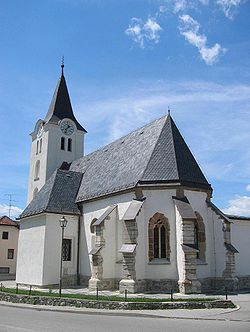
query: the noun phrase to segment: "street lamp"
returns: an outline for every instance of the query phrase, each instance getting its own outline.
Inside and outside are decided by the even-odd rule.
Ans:
[[[61,234],[61,251],[60,268],[60,272],[59,289],[59,294],[61,298],[62,282],[62,272],[63,256],[63,245],[64,231],[65,227],[66,229],[67,224],[67,220],[64,216],[60,219],[59,220],[60,226],[62,231]]]

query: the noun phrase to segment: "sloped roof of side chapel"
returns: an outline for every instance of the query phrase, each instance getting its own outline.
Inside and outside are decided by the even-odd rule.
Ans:
[[[78,202],[96,198],[145,184],[157,184],[161,183],[172,184],[179,184],[196,188],[211,189],[211,185],[207,181],[193,155],[184,140],[170,115],[168,115],[156,120],[149,124],[141,128],[86,156],[74,161],[69,170],[84,173],[76,200]]]
[[[53,97],[46,116],[44,120],[47,123],[51,123],[58,124],[59,121],[65,118],[68,118],[72,120],[76,125],[77,129],[86,132],[86,131],[77,120],[74,115],[68,91],[66,82],[63,71],[63,66],[62,68],[62,72],[56,87]]]

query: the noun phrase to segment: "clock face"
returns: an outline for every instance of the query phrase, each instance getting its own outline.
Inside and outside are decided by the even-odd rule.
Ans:
[[[38,129],[37,136],[39,139],[42,135],[44,130],[43,128],[43,124],[41,123]]]
[[[60,124],[60,128],[61,130],[64,134],[69,136],[73,134],[74,130],[74,126],[72,122],[68,120],[63,120]]]

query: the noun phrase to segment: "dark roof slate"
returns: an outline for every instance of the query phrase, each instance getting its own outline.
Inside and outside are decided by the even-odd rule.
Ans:
[[[198,184],[207,186],[208,183],[199,166],[184,140],[170,115],[168,116],[155,147],[146,169],[141,180],[149,182],[154,181],[177,181],[197,183]]]
[[[78,193],[77,200],[78,202],[91,198],[103,196],[103,195],[120,191],[126,189],[135,187],[139,179],[141,178],[146,167],[165,122],[166,118],[163,117],[145,126],[86,156],[73,162],[70,168],[70,170],[84,173],[82,182]]]
[[[86,132],[86,131],[80,124],[76,119],[74,115],[67,87],[65,78],[63,74],[63,72],[57,84],[48,112],[44,120],[47,123],[53,123],[58,124],[58,122],[64,118],[68,118],[72,120],[76,125],[77,129]]]
[[[33,215],[45,212],[75,214],[79,216],[80,212],[76,203],[75,202],[76,197],[82,177],[82,173],[80,173],[58,169],[52,174],[52,175],[49,179],[22,213],[19,217],[21,219]]]
[[[156,183],[178,183],[192,187],[197,187],[211,189],[210,185],[207,181],[196,161],[173,121],[170,115],[156,120],[149,124],[82,158],[74,161],[71,166],[70,170],[83,173],[83,179],[77,197],[77,202],[83,201],[134,187],[139,184]]]

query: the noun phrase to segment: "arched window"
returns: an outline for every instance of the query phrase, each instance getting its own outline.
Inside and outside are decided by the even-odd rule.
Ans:
[[[149,259],[150,261],[154,259],[165,259],[170,260],[170,229],[168,220],[164,215],[160,213],[156,213],[152,218],[150,218],[148,226],[148,235],[149,247],[148,251]]]
[[[37,140],[36,149],[36,156],[38,154],[39,148],[39,140]]]
[[[72,149],[72,140],[70,137],[68,140],[68,151],[70,151],[71,153]]]
[[[206,243],[205,226],[203,220],[203,219],[200,214],[196,211],[195,210],[196,219],[194,222],[194,243],[197,247],[199,251],[197,254],[197,259],[204,261],[206,260],[205,251],[206,253]]]
[[[63,137],[61,137],[61,150],[65,150],[65,138]]]
[[[40,143],[39,152],[40,154],[42,150],[42,139],[40,139]]]
[[[37,160],[35,165],[35,169],[34,180],[39,180],[40,168],[40,160]]]
[[[36,187],[33,192],[33,199],[35,197],[38,192],[38,188]]]

